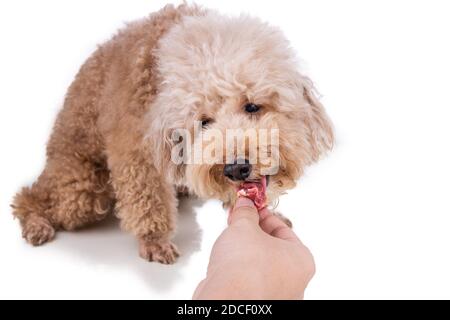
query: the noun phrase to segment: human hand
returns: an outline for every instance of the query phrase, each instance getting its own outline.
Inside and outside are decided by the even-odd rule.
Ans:
[[[215,243],[212,250],[206,278],[199,285],[194,294],[193,299],[299,299],[303,298],[305,288],[314,274],[315,270],[314,260],[309,250],[302,243],[292,230],[281,220],[267,209],[263,209],[259,214],[252,201],[245,198],[239,198],[229,217],[229,226],[219,237]]]

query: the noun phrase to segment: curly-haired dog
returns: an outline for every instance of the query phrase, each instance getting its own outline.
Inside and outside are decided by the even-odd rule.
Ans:
[[[40,245],[53,239],[56,230],[72,230],[103,219],[113,209],[121,220],[121,226],[139,239],[141,256],[147,260],[173,264],[179,253],[170,240],[174,231],[177,208],[177,190],[186,189],[199,197],[221,199],[227,207],[235,201],[237,186],[244,180],[261,178],[261,165],[209,163],[176,164],[171,160],[171,150],[175,143],[171,136],[174,130],[182,128],[192,131],[195,121],[202,121],[206,132],[213,129],[221,131],[231,128],[277,128],[279,132],[279,151],[268,157],[279,157],[279,170],[268,178],[267,199],[272,202],[288,189],[293,187],[307,165],[318,159],[321,154],[332,146],[333,138],[331,125],[321,105],[315,97],[311,82],[297,71],[294,52],[280,31],[256,19],[245,16],[231,18],[194,6],[183,5],[178,7],[169,6],[143,20],[129,25],[97,50],[82,67],[68,91],[63,108],[57,119],[47,147],[47,165],[37,181],[29,188],[24,188],[14,199],[14,214],[21,222],[24,238],[33,245]]]

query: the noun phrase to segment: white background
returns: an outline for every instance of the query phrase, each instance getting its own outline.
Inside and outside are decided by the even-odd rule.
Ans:
[[[323,101],[336,127],[337,146],[328,157],[308,170],[297,188],[281,198],[280,210],[294,222],[296,231],[313,252],[317,266],[317,273],[306,293],[306,299],[365,298],[450,298],[450,142],[450,7],[447,1],[197,1],[226,13],[248,12],[281,27],[303,60],[304,70],[312,77],[323,96]],[[148,263],[138,258],[136,242],[132,236],[120,231],[114,219],[80,232],[58,234],[55,241],[40,248],[32,248],[21,239],[18,223],[12,219],[9,203],[15,192],[35,179],[44,166],[46,141],[66,90],[78,69],[98,43],[108,39],[123,22],[142,17],[162,7],[165,1],[82,1],[81,0],[0,1],[0,137],[1,141],[0,190],[0,298],[130,298],[147,299],[190,298],[195,287],[204,275],[211,246],[225,226],[226,215],[218,202],[189,201],[182,204],[178,234],[176,240],[183,254],[177,265],[169,266]]]

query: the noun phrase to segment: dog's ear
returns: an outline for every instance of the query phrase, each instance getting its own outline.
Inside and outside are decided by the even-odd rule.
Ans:
[[[333,147],[334,139],[333,126],[317,96],[312,81],[305,77],[302,85],[304,102],[306,106],[304,122],[307,128],[308,140],[311,150],[310,154],[312,161],[317,161],[320,157],[320,156]]]
[[[191,128],[187,113],[178,112],[175,115],[171,112],[164,112],[156,105],[152,105],[153,109],[146,115],[149,125],[146,129],[146,139],[153,165],[161,172],[167,175],[178,175],[182,173],[186,159],[189,155],[192,134],[187,128]]]
[[[148,143],[151,158],[154,166],[162,172],[166,171],[171,162],[171,151],[174,144],[171,138],[172,129],[164,127],[164,123],[161,121],[154,120],[150,122],[150,127],[146,134],[146,139]]]

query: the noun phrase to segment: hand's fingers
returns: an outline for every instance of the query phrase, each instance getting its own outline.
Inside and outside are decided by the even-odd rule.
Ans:
[[[272,214],[269,214],[260,221],[260,226],[266,233],[270,235],[284,240],[295,241],[300,241],[296,235],[281,219],[276,216]]]
[[[259,215],[260,221],[264,220],[267,216],[272,215],[272,212],[266,207],[264,208],[260,211],[259,210]]]
[[[231,216],[233,212],[233,208],[230,208],[228,211],[228,215],[227,222],[229,226],[231,222]]]
[[[230,225],[242,219],[247,219],[253,223],[258,224],[259,219],[258,212],[252,201],[244,197],[239,197],[232,211],[230,212],[228,222]]]

